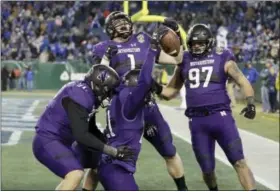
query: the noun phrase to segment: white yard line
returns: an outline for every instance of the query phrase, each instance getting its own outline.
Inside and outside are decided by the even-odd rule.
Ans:
[[[9,146],[16,145],[19,141],[22,134],[22,131],[18,130],[14,130],[16,131],[13,131],[10,137],[8,142],[4,144],[0,144],[3,146]]]
[[[26,114],[25,114],[22,116],[22,120],[34,120],[35,118],[33,114],[33,112],[36,108],[40,102],[40,100],[35,100],[29,108],[27,109]]]
[[[279,143],[271,140],[249,132],[239,129],[240,134],[242,139],[244,150],[245,155],[248,162],[254,174],[257,181],[263,185],[273,190],[279,190]],[[188,126],[188,119],[184,115],[183,111],[176,110],[172,107],[164,105],[160,105],[161,112],[166,119],[170,125],[173,134],[176,136],[189,143],[191,143],[191,138]],[[221,148],[217,144],[215,157],[225,164],[231,167],[230,163],[228,161]],[[177,120],[180,119],[180,121]]]
[[[35,127],[34,125],[34,129],[26,128],[15,128],[9,127],[1,128],[1,131],[27,131],[34,132],[35,131]]]
[[[22,119],[18,119],[22,116],[16,117],[17,116],[11,117],[3,117],[2,115],[1,119],[3,123],[3,121],[8,122],[20,122],[27,123],[25,122],[29,123],[33,123],[35,122],[36,124],[37,120],[36,118],[32,119],[27,119],[27,120],[20,118]]]

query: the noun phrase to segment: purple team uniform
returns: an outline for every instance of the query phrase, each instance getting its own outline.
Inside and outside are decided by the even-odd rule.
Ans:
[[[92,89],[90,87],[85,81],[77,81],[75,82],[71,82],[62,87],[55,97],[50,101],[42,115],[40,117],[36,125],[36,134],[33,141],[33,152],[35,157],[43,164],[59,177],[64,178],[67,173],[74,170],[82,170],[85,168],[96,168],[98,164],[98,160],[102,153],[99,152],[89,152],[83,145],[75,145],[68,118],[65,110],[62,105],[62,99],[65,97],[70,97],[74,101],[87,109],[89,113],[99,105],[95,101]]]
[[[147,63],[144,64],[139,77],[138,84],[136,87],[127,87],[123,84],[119,87],[118,92],[112,99],[107,111],[107,129],[106,127],[107,144],[116,147],[126,145],[133,149],[135,156],[133,160],[128,162],[121,161],[114,159],[107,155],[103,154],[99,169],[99,179],[106,191],[107,190],[138,190],[138,187],[133,176],[136,170],[136,164],[141,148],[142,138],[144,130],[144,116],[145,98],[150,89],[152,81],[151,73],[152,73],[154,58],[153,60],[154,52],[149,52],[147,58]],[[127,115],[133,112],[133,116]]]
[[[97,57],[102,58],[109,44],[110,45],[116,45],[118,48],[118,52],[116,56],[114,56],[110,62],[110,66],[115,69],[120,76],[121,77],[127,72],[133,69],[140,69],[147,57],[147,55],[150,45],[151,37],[145,33],[141,32],[140,33],[132,35],[130,39],[126,42],[120,43],[110,40],[105,41],[98,44],[94,47],[93,51],[93,55]],[[148,137],[145,133],[144,136],[156,149],[163,157],[173,157],[176,153],[176,149],[174,145],[170,128],[166,121],[164,119],[159,109],[158,105],[154,101],[153,105],[147,106],[144,112],[144,118],[146,123],[156,126],[158,130],[158,134],[152,137]]]
[[[234,60],[234,58],[230,51],[226,50],[218,50],[214,49],[207,55],[198,59],[191,56],[191,53],[185,52],[182,64],[180,65],[181,77],[185,80],[186,94],[186,100],[188,108],[185,113],[189,118],[189,126],[191,133],[193,150],[203,172],[205,173],[212,172],[215,167],[215,142],[216,140],[225,153],[229,161],[233,164],[237,161],[244,158],[241,140],[234,119],[233,119],[230,107],[230,101],[226,89],[226,83],[228,76],[224,70],[225,63],[230,60]]]

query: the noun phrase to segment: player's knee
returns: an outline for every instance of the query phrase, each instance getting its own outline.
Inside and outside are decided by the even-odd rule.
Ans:
[[[91,174],[97,174],[97,168],[91,168],[90,171]]]
[[[201,171],[202,169],[203,174],[206,174],[214,172],[215,167],[213,163],[211,162],[206,162],[208,163],[204,163],[200,165],[201,167]]]
[[[215,179],[215,173],[213,169],[212,171],[208,172],[203,172],[203,178],[208,180]]]
[[[237,169],[243,169],[248,167],[247,164],[247,163],[245,159],[239,159],[241,160],[237,160],[237,161],[233,163],[234,168]]]
[[[177,155],[175,146],[173,145],[174,144],[170,145],[160,152],[161,156],[166,160],[170,160],[171,161],[177,158]]]
[[[99,177],[96,175],[98,174],[97,169],[90,169],[88,175],[89,176],[93,179],[91,180],[98,180],[95,178]]]
[[[224,149],[226,155],[231,164],[233,165],[237,162],[244,159],[243,147],[242,146],[241,139],[238,139],[236,140],[229,145],[226,149]]]
[[[64,180],[68,182],[68,181],[74,184],[77,184],[78,185],[81,181],[82,180],[84,175],[84,171],[82,170],[74,170],[70,172],[65,176]]]
[[[210,173],[214,172],[215,166],[215,159],[211,156],[204,154],[197,154],[196,152],[196,158],[198,162],[203,173]]]
[[[173,151],[164,155],[163,158],[168,162],[176,161],[176,160],[180,158],[176,151],[177,150]]]

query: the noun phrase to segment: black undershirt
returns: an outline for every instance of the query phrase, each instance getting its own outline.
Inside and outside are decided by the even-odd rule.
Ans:
[[[89,127],[88,116],[89,114],[87,110],[82,106],[78,104],[70,98],[66,97],[62,99],[62,104],[68,116],[72,133],[76,141],[81,144],[86,146],[89,149],[94,151],[97,150],[102,152],[105,144],[94,135],[93,136],[92,132],[93,131],[89,132]]]

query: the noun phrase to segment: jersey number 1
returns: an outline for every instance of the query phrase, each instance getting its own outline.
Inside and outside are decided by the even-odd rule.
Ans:
[[[200,85],[200,77],[201,71],[203,73],[207,72],[206,78],[203,84],[203,88],[208,87],[209,81],[210,81],[213,70],[213,67],[211,66],[205,66],[207,67],[202,67],[200,72],[200,69],[198,68],[193,68],[189,70],[188,77],[190,78],[187,78],[191,81],[190,83],[190,87],[191,89],[196,88],[198,88]]]
[[[127,54],[128,58],[129,56],[131,66],[131,70],[135,69],[135,58],[133,54]]]

